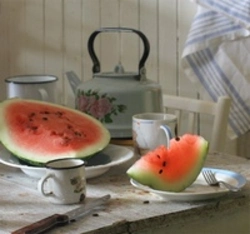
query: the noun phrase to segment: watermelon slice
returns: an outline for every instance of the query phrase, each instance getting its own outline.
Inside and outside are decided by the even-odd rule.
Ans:
[[[0,104],[1,115],[0,116],[0,140],[5,147],[16,156],[32,165],[42,165],[50,160],[69,157],[74,158],[86,158],[100,151],[106,147],[110,140],[110,133],[99,121],[92,117],[79,111],[62,106],[46,102],[31,100],[24,100],[15,98],[13,99],[8,99]]]
[[[188,134],[186,134],[176,139],[171,139],[169,149],[162,145],[158,147],[154,150],[148,153],[142,157],[131,166],[127,171],[129,177],[144,185],[146,185],[154,189],[159,190],[175,192],[179,192],[182,191],[193,183],[198,176],[204,164],[208,151],[208,143],[205,139],[200,136]]]

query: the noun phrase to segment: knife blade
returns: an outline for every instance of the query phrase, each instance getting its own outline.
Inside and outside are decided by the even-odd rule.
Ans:
[[[111,196],[109,194],[102,197],[98,198],[83,205],[77,208],[67,212],[63,214],[54,214],[50,216],[40,220],[34,223],[12,232],[11,234],[39,234],[49,230],[55,227],[56,226],[65,225],[84,217],[92,213],[93,212],[104,208],[104,205],[107,203]]]

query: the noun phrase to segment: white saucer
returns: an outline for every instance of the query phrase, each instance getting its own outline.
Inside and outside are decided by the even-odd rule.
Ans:
[[[87,160],[88,165],[86,167],[86,177],[87,179],[96,177],[103,174],[108,171],[111,167],[122,164],[126,162],[131,159],[134,155],[133,151],[126,147],[115,145],[109,144],[105,149]],[[45,167],[37,167],[23,164],[19,161],[17,157],[13,156],[4,146],[0,144],[0,162],[8,166],[18,168],[22,170],[26,174],[34,178],[41,178],[45,173]]]
[[[143,185],[132,179],[130,181],[133,186],[142,190],[150,192],[158,195],[162,198],[166,200],[181,201],[197,201],[217,198],[226,194],[230,191],[224,187],[210,186],[205,182],[205,180],[201,173],[192,185],[187,188],[182,192],[170,192],[155,190],[147,186]],[[212,168],[203,168],[203,170],[210,169],[215,175],[217,179],[222,180],[236,186],[240,189],[246,184],[246,179],[242,175],[232,171]]]

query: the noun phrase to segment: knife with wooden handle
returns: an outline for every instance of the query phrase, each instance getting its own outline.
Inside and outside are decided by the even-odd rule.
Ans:
[[[106,195],[104,196],[99,198],[89,202],[89,203],[82,205],[79,207],[63,214],[55,214],[41,220],[29,225],[17,230],[12,232],[11,234],[39,234],[49,230],[57,226],[65,225],[77,220],[77,219],[82,218],[90,214],[95,211],[103,209],[105,204],[107,203],[110,198],[110,195]]]

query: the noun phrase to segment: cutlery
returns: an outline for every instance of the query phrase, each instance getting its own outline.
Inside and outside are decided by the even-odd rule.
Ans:
[[[104,205],[107,203],[110,198],[110,195],[106,195],[104,196],[99,198],[89,202],[89,203],[84,204],[77,208],[63,214],[54,214],[48,217],[34,223],[12,232],[11,234],[39,234],[49,230],[57,226],[65,225],[75,221],[88,215],[98,210],[104,209]]]
[[[210,185],[213,186],[220,186],[218,185],[222,184],[229,190],[233,192],[235,192],[239,191],[239,188],[230,184],[226,182],[221,180],[217,180],[214,174],[211,170],[203,170],[202,173],[206,182]]]

